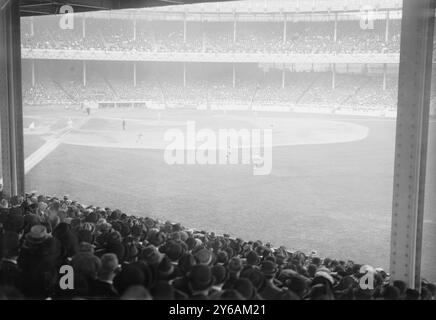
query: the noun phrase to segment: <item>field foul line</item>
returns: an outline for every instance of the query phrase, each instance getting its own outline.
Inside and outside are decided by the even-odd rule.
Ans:
[[[77,125],[70,128],[64,129],[60,131],[60,135],[58,134],[53,138],[49,139],[47,142],[25,159],[25,175],[52,152],[62,143],[64,139],[73,129],[77,129],[84,125],[88,120],[88,118],[83,118]]]

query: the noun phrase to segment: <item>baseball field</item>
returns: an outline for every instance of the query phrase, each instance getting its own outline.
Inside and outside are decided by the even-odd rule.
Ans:
[[[346,259],[388,268],[393,182],[395,134],[395,120],[383,118],[283,113],[267,113],[221,112],[186,110],[97,110],[89,116],[80,111],[57,108],[34,109],[26,107],[24,120],[26,156],[29,168],[26,177],[27,190],[61,196],[65,194],[85,203],[121,209],[127,213],[150,216],[181,223],[190,227],[229,234],[246,239],[269,241],[275,245],[285,245],[290,249],[315,250],[322,256]],[[188,137],[187,122],[193,122],[197,133],[204,129],[214,132],[223,129],[272,130],[271,172],[266,175],[253,175],[253,164],[168,164],[164,156],[168,142],[164,137],[167,130],[177,130]],[[431,196],[436,189],[436,178],[429,176],[424,227],[423,276],[435,281],[436,250],[432,247],[436,240],[436,198]],[[436,142],[430,141],[430,158],[436,156]],[[436,172],[435,160],[429,163],[428,172]],[[430,136],[435,137],[435,126],[432,122]]]

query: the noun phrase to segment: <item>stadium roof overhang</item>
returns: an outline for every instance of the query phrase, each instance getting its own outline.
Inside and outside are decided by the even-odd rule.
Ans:
[[[42,0],[22,0],[20,3],[20,10],[21,16],[33,16],[55,14],[60,13],[61,6],[70,5],[74,10],[74,12],[81,12],[105,10],[130,9],[172,5],[179,5],[210,2],[217,2],[217,0]],[[19,1],[17,0],[0,0],[1,7],[5,6],[10,1]],[[232,0],[218,0],[221,1],[234,1]]]

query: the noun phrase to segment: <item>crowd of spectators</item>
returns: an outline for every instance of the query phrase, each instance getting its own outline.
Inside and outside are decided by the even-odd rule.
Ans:
[[[148,217],[131,216],[117,209],[106,208],[84,205],[65,196],[60,198],[33,194],[7,199],[0,197],[0,299],[150,299],[239,300],[288,300],[381,299],[430,300],[435,298],[436,285],[423,280],[420,291],[409,288],[401,281],[391,281],[389,274],[382,269],[347,261],[320,257],[314,251],[309,254],[297,251],[291,252],[282,246],[278,248],[259,240],[250,241],[210,232],[189,229],[177,223],[165,222]],[[60,279],[64,273],[60,267],[66,265],[71,266],[74,273],[74,289],[61,289]],[[360,279],[369,273],[375,278],[373,288],[366,288]]]
[[[94,81],[90,81],[90,85],[85,86],[81,83],[76,81],[67,81],[60,83],[60,85],[64,91],[68,93],[70,97],[72,97],[74,101],[92,101],[113,100],[117,98],[116,94],[110,85],[102,79],[94,79]]]
[[[312,82],[306,94],[303,95],[299,101],[299,104],[306,105],[327,105],[339,107],[345,107],[362,108],[368,110],[382,110],[386,108],[391,109],[396,108],[398,86],[397,88],[397,79],[388,75],[385,91],[383,88],[383,77],[379,75],[361,76],[343,74],[336,77],[334,89],[333,90],[331,75],[323,73],[319,75],[316,80]]]
[[[383,90],[383,79],[381,75],[368,76],[347,74],[337,74],[335,80],[335,86],[333,90],[331,72],[297,72],[287,75],[285,85],[283,89],[280,75],[262,78],[238,77],[234,88],[230,77],[223,77],[204,79],[195,78],[191,77],[184,88],[181,79],[176,79],[172,76],[158,77],[151,76],[145,80],[138,80],[135,88],[131,79],[107,78],[102,77],[89,79],[85,87],[80,80],[60,80],[54,81],[48,78],[41,79],[34,88],[26,83],[23,90],[25,103],[29,105],[74,103],[86,101],[148,101],[165,105],[178,107],[208,105],[214,104],[223,105],[235,104],[240,105],[285,105],[289,106],[308,105],[317,105],[321,106],[371,108],[379,110],[386,108],[395,108],[397,95],[397,80],[389,76],[385,90]]]
[[[354,94],[350,95],[344,102],[345,104],[353,106],[357,108],[366,109],[370,107],[376,109],[381,109],[387,107],[391,109],[395,109],[397,105],[398,91],[398,80],[395,78],[387,77],[386,90],[383,90],[383,80],[379,77],[371,77],[366,79],[364,83],[356,89]]]
[[[107,20],[87,19],[84,33],[80,27],[76,27],[72,30],[62,30],[52,21],[37,23],[32,36],[28,26],[23,27],[22,42],[24,48],[39,49],[61,49],[152,52],[229,53],[248,53],[281,54],[298,53],[302,54],[317,53],[399,53],[399,43],[400,23],[396,20],[391,21],[389,39],[385,38],[384,22],[377,21],[373,29],[366,30],[361,28],[358,21],[343,21],[339,22],[335,41],[333,22],[289,22],[287,28],[286,39],[284,39],[282,23],[248,22],[238,22],[235,35],[232,29],[233,23],[205,23],[189,22],[185,36],[182,22],[138,21],[135,35],[132,22],[123,20],[111,20],[109,24]]]
[[[183,34],[183,21],[136,21],[136,37],[132,22],[128,20],[120,20],[86,19],[84,31],[79,19],[72,30],[59,29],[57,18],[35,20],[33,36],[30,31],[29,20],[23,22],[22,34],[23,46],[27,48],[37,48],[120,51],[169,52],[226,53],[264,53],[268,54],[299,53],[364,53],[399,52],[400,21],[391,19],[389,26],[389,38],[385,40],[385,21],[381,20],[375,22],[374,29],[363,30],[357,21],[339,21],[335,41],[334,22],[303,22],[289,21],[287,25],[286,41],[283,40],[283,24],[271,22],[238,22],[234,34],[233,23],[219,22],[187,22],[186,38]],[[312,105],[316,104],[340,106],[346,104],[362,108],[385,108],[394,107],[396,99],[396,87],[395,82],[384,90],[380,77],[374,77],[374,81],[367,81],[366,77],[339,75],[333,91],[330,76],[326,73],[293,73],[287,76],[285,88],[281,88],[281,80],[260,80],[255,77],[245,76],[238,71],[238,78],[234,88],[231,77],[213,74],[198,80],[190,75],[185,87],[181,84],[182,70],[168,74],[160,75],[154,71],[146,82],[139,79],[134,87],[130,75],[128,79],[105,79],[104,75],[97,79],[88,79],[85,87],[79,78],[74,81],[64,80],[39,79],[34,87],[26,85],[24,89],[24,100],[27,104],[62,103],[74,103],[83,101],[122,100],[147,100],[166,105],[188,105],[232,103],[237,104],[271,104]]]

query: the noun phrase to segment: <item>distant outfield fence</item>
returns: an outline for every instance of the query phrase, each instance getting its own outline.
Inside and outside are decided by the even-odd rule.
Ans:
[[[370,107],[347,105],[342,106],[327,104],[323,105],[317,104],[293,104],[277,102],[264,103],[234,100],[235,101],[213,101],[191,102],[172,100],[163,101],[141,100],[107,100],[103,101],[98,101],[77,103],[48,101],[45,103],[25,103],[25,106],[61,106],[65,108],[85,109],[132,109],[171,110],[194,110],[231,111],[275,112],[325,114],[381,117],[390,118],[396,118],[396,108],[389,107],[381,105]],[[436,105],[433,105],[430,112],[432,116],[436,116]]]

